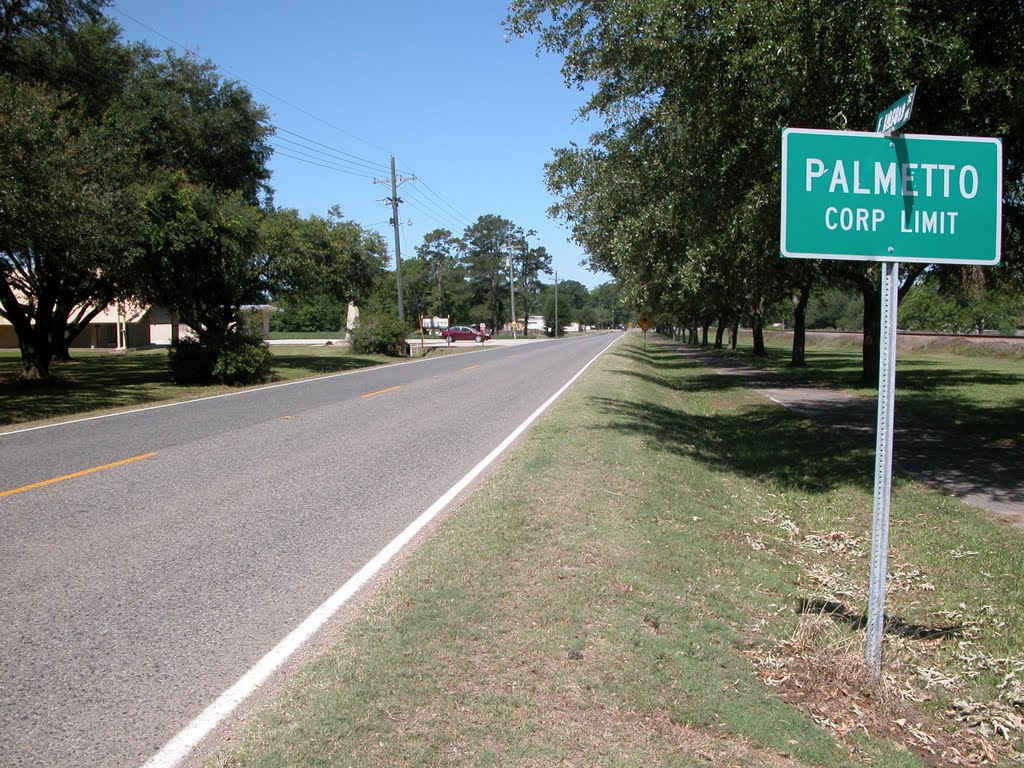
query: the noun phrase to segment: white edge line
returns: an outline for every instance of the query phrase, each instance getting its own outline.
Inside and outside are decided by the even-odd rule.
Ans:
[[[187,756],[194,748],[278,669],[294,652],[323,626],[342,606],[383,569],[385,565],[492,463],[538,418],[600,357],[613,345],[621,339],[620,335],[599,352],[470,471],[391,541],[238,680],[148,760],[141,768],[172,768]]]

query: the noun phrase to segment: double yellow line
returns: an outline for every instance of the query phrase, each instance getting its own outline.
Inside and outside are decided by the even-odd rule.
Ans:
[[[97,472],[121,466],[158,455],[154,452],[151,452],[104,465],[28,485],[18,488],[0,492],[0,498],[6,497],[27,491],[32,490]]]

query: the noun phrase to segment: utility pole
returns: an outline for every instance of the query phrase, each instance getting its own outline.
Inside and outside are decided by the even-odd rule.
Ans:
[[[557,269],[554,273],[555,282],[554,285],[555,309],[555,324],[554,328],[555,332],[554,334],[557,339],[559,336],[558,305],[558,284]]]
[[[386,184],[390,182],[391,188],[391,197],[384,200],[392,206],[392,222],[394,230],[394,242],[396,273],[398,312],[399,319],[405,319],[403,285],[401,269],[400,222],[398,209],[399,203],[404,202],[397,196],[397,185],[401,182],[417,180],[415,176],[400,178],[396,176],[396,164],[393,154],[390,159],[390,168],[391,172],[390,179],[380,180],[374,179],[373,184]]]
[[[511,300],[512,325],[513,339],[517,338],[516,334],[517,326],[515,305],[514,284],[514,275],[512,259],[512,251],[510,250],[508,254],[508,259],[510,286]]]

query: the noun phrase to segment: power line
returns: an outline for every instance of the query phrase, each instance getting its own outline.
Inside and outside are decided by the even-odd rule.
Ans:
[[[438,219],[436,215],[420,207],[413,202],[407,199],[406,198],[403,202],[418,211],[426,217],[440,226],[446,229],[450,228],[450,223]]]
[[[422,184],[429,192],[450,210],[460,219],[468,224],[472,224],[473,222],[456,208],[442,195],[434,190],[417,174],[413,173],[417,178],[418,182]]]
[[[244,83],[295,110],[349,137],[385,152],[388,150],[372,142],[348,131],[294,104],[239,76],[227,69],[214,63],[216,68],[231,75],[239,81]],[[114,7],[115,12],[168,41],[175,47],[199,56],[199,52],[181,44],[152,27]]]
[[[270,123],[275,132],[274,141],[285,142],[299,148],[274,146],[275,155],[329,170],[363,178],[374,178],[369,172],[388,172],[388,166],[315,140],[301,134]],[[412,206],[432,220],[447,228],[452,222],[457,230],[462,224],[471,225],[472,221],[454,206],[450,201],[415,174],[411,172],[412,181],[419,182],[436,203],[419,194],[416,199],[438,212],[431,213],[410,202]],[[286,100],[202,56],[216,69],[283,104],[351,138],[386,152],[384,148],[344,129]],[[149,25],[114,7],[118,14],[167,41],[176,48],[200,56],[199,52],[185,46]],[[286,134],[307,143],[306,145],[275,135],[279,133]],[[315,155],[324,155],[325,160]],[[319,147],[328,152],[313,148]]]
[[[413,200],[406,200],[407,203],[426,215],[436,222],[447,228],[453,226],[456,230],[462,227],[461,223],[435,204],[420,195],[416,192],[414,187],[410,187],[408,191],[415,199],[432,209],[431,211],[425,210],[416,205]]]
[[[309,143],[326,149],[333,153],[344,157],[339,159],[352,164],[364,166],[368,170],[388,172],[388,166],[384,164],[375,162],[330,146],[317,141],[296,132],[275,126],[275,129],[280,132],[297,137]],[[354,158],[354,160],[347,160],[343,158]]]
[[[365,167],[323,151],[299,142],[293,141],[283,137],[275,136],[269,140],[273,143],[284,143],[291,146],[283,148],[317,159],[318,156],[347,169],[355,175],[362,175],[373,179],[371,172],[375,169]]]
[[[372,179],[372,176],[354,172],[340,167],[304,158],[296,155],[292,155],[280,150],[276,150],[275,155],[286,158],[295,160],[306,164],[323,168],[346,174],[368,179]]]

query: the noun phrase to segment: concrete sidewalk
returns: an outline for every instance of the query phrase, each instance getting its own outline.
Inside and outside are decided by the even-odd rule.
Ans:
[[[900,473],[961,499],[970,504],[1004,516],[1017,528],[1024,529],[1024,451],[989,444],[975,436],[932,428],[913,422],[900,412],[898,398],[895,412],[894,453],[894,469]],[[877,401],[826,388],[788,385],[783,377],[769,372],[748,367],[737,361],[715,355],[702,350],[673,344],[671,348],[724,376],[733,377],[777,403],[834,429],[874,440],[877,421]]]

